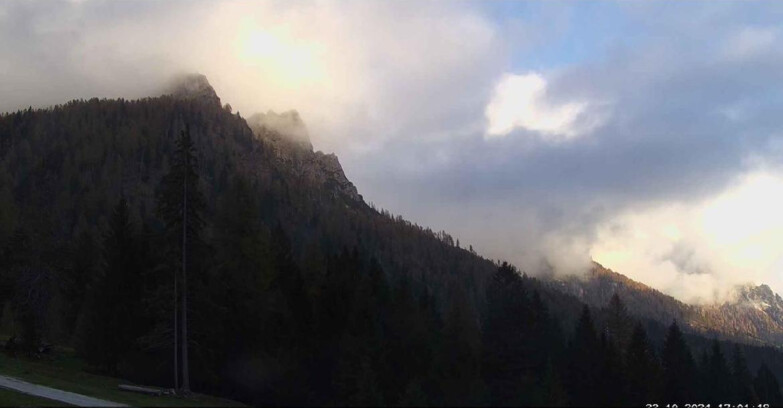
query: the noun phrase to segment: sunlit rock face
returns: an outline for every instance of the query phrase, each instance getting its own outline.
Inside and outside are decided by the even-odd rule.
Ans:
[[[613,295],[618,294],[631,314],[669,324],[675,320],[691,331],[730,340],[753,344],[780,346],[783,342],[783,298],[766,285],[740,285],[735,288],[729,299],[721,302],[694,305],[685,303],[595,263],[590,271],[582,276],[569,276],[554,278],[548,281],[549,285],[574,296],[588,304],[600,308],[606,306]]]
[[[730,299],[720,304],[700,305],[698,309],[701,320],[712,330],[732,334],[739,338],[744,337],[763,344],[779,346],[783,343],[783,299],[766,285],[759,285],[747,284],[736,287]]]
[[[764,331],[775,332],[779,333],[779,339],[783,342],[783,298],[772,290],[767,284],[757,285],[748,284],[736,286],[733,298],[723,304],[721,309],[732,309],[738,312],[742,312],[759,325],[763,325]]]
[[[768,285],[764,284],[757,286],[749,284],[747,285],[741,285],[736,287],[731,300],[726,303],[740,305],[762,311],[767,311],[775,314],[783,319],[783,300],[778,294],[774,293]]]
[[[326,154],[319,151],[314,154],[310,165],[305,167],[309,177],[320,179],[328,185],[330,185],[354,201],[362,201],[363,199],[354,185],[347,179],[336,155],[334,154]]]
[[[220,106],[221,102],[214,89],[209,82],[206,76],[201,74],[187,74],[176,77],[172,80],[170,85],[164,94],[169,94],[176,98],[203,102],[212,105]]]

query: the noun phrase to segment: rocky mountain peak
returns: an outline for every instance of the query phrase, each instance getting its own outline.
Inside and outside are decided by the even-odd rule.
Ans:
[[[354,185],[347,179],[336,155],[332,153],[327,154],[320,151],[314,151],[305,124],[296,110],[292,110],[279,114],[270,110],[266,114],[262,113],[255,114],[246,119],[248,125],[256,136],[271,148],[278,160],[286,165],[295,174],[315,184],[324,186],[335,193],[346,197],[355,202],[360,202],[364,200]]]
[[[214,89],[209,82],[206,76],[202,74],[184,74],[173,79],[165,94],[168,94],[180,99],[187,100],[203,101],[204,103],[220,106],[221,102]]]
[[[767,285],[741,285],[736,287],[731,299],[722,303],[691,305],[683,302],[595,263],[590,271],[581,277],[566,277],[550,280],[548,284],[560,290],[573,295],[586,303],[596,307],[605,307],[614,293],[618,294],[631,313],[638,316],[653,319],[668,325],[672,320],[676,320],[692,331],[699,333],[708,333],[726,339],[754,344],[777,345],[783,344],[783,299]]]
[[[363,202],[363,198],[352,183],[347,179],[336,155],[313,150],[306,125],[296,110],[290,110],[279,114],[271,110],[266,113],[257,113],[247,118],[246,122],[256,137],[269,147],[279,162],[288,167],[294,175],[305,179],[312,183],[326,187],[335,194],[343,196],[355,202]],[[175,78],[165,94],[184,100],[195,101],[214,106],[221,107],[221,101],[205,76],[201,74],[188,74]]]
[[[277,134],[271,136],[279,136],[280,139],[285,139],[305,149],[312,151],[313,147],[310,141],[308,130],[305,124],[296,110],[291,110],[278,114],[271,110],[266,113],[257,113],[251,116],[247,119],[248,125],[252,128],[265,128]]]
[[[743,285],[739,286],[735,289],[734,298],[729,304],[741,306],[750,307],[766,313],[772,316],[783,323],[783,298],[772,290],[767,284],[760,285]]]

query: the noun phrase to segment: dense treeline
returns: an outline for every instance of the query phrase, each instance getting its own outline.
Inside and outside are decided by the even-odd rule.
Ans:
[[[525,405],[643,406],[649,402],[730,404],[740,402],[752,404],[767,403],[775,406],[783,404],[779,382],[764,363],[754,375],[749,371],[744,354],[738,345],[726,351],[716,339],[710,349],[697,361],[676,322],[669,327],[660,351],[652,345],[643,325],[630,316],[619,297],[615,295],[604,309],[600,311],[602,323],[594,321],[591,311],[585,305],[571,335],[562,335],[551,319],[537,292],[530,293],[524,278],[508,265],[500,265],[487,294],[490,315],[484,320],[482,377],[488,392],[484,400],[492,405]]]
[[[0,299],[4,306],[2,329],[15,335],[22,352],[36,354],[47,340],[71,345],[97,369],[148,384],[172,387],[175,320],[184,318],[173,291],[187,289],[191,388],[259,404],[380,405],[638,405],[648,402],[746,402],[783,403],[775,374],[769,368],[749,369],[739,348],[729,350],[717,341],[706,354],[695,357],[676,324],[660,339],[648,336],[650,324],[633,320],[617,296],[602,310],[589,310],[574,299],[551,290],[506,264],[495,264],[459,247],[449,235],[424,229],[344,197],[295,174],[268,149],[262,135],[254,135],[241,117],[215,105],[163,97],[148,100],[74,102],[47,110],[29,110],[0,116]],[[188,123],[195,162],[182,163],[183,144],[175,141]],[[189,185],[187,240],[182,240],[181,200],[183,183]],[[184,243],[189,249],[187,281],[179,275]]]

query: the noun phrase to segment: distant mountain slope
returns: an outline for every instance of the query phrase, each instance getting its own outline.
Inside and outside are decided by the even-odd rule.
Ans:
[[[697,333],[755,344],[778,346],[783,346],[783,300],[767,286],[738,286],[733,300],[714,305],[689,305],[618,273],[595,263],[593,267],[585,277],[573,276],[548,280],[549,286],[570,294],[590,305],[600,307],[607,304],[610,299],[616,292],[628,306],[629,311],[638,316],[652,319],[667,324],[675,319]]]
[[[764,284],[757,286],[748,285],[737,287],[733,299],[722,304],[696,307],[697,315],[693,320],[693,325],[702,324],[705,330],[719,331],[738,338],[746,338],[762,342],[779,347],[783,347],[783,299],[772,291],[770,287]]]

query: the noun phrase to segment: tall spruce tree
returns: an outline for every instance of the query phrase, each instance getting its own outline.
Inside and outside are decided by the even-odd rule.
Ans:
[[[762,364],[758,370],[754,382],[754,387],[760,402],[772,406],[783,406],[783,395],[778,380],[766,364]]]
[[[163,177],[158,193],[158,213],[165,224],[165,236],[168,249],[167,260],[175,275],[174,282],[174,303],[180,302],[179,311],[175,305],[175,337],[179,336],[180,355],[181,359],[180,366],[175,368],[175,382],[177,370],[181,370],[182,382],[180,386],[182,392],[186,393],[190,392],[188,342],[188,272],[196,269],[191,261],[201,245],[200,235],[204,224],[203,215],[205,207],[205,202],[199,186],[198,161],[195,147],[188,125],[176,141],[176,148],[168,174]]]
[[[697,364],[697,381],[696,396],[698,400],[706,400],[713,394],[709,386],[708,377],[709,379],[710,357],[709,350],[705,348],[702,352]]]
[[[21,347],[28,353],[35,354],[43,341],[46,318],[46,314],[51,296],[51,270],[42,257],[40,245],[35,245],[37,237],[33,236],[26,230],[19,225],[7,245],[2,262],[4,267],[0,274],[4,287],[2,291],[7,293],[10,298],[10,304],[16,326],[20,330],[12,335],[21,335]]]
[[[436,375],[443,398],[442,402],[446,405],[476,405],[481,403],[484,396],[483,382],[480,375],[481,353],[481,341],[476,312],[470,305],[467,290],[459,284],[455,284],[450,290],[449,303],[446,307],[443,331],[441,344],[437,351],[435,358]]]
[[[127,201],[122,197],[114,208],[110,221],[109,230],[103,242],[103,267],[98,279],[93,288],[92,301],[82,352],[92,363],[115,375],[119,361],[133,346],[135,340],[140,335],[141,313],[140,303],[142,256],[135,231],[131,222]]]
[[[532,340],[531,344],[534,351],[530,356],[530,363],[531,373],[538,389],[530,392],[529,405],[562,405],[565,397],[558,367],[563,353],[562,336],[557,321],[550,316],[549,311],[538,290],[534,289],[532,295],[530,304],[532,316],[532,323],[529,329]],[[529,279],[523,276],[523,282],[529,285]]]
[[[626,395],[627,387],[627,379],[621,359],[621,351],[612,340],[611,342],[605,332],[600,335],[600,363],[597,393],[599,398],[598,401],[601,405],[608,406],[621,406],[627,397]]]
[[[696,377],[695,364],[691,352],[677,323],[673,322],[668,331],[665,340],[662,354],[663,378],[663,396],[662,400],[673,403],[684,403],[688,401],[692,401],[695,395],[696,383]]]
[[[757,404],[760,402],[753,386],[753,378],[748,369],[744,354],[736,343],[733,351],[731,372],[732,374],[734,395],[732,401],[740,401],[744,403]]]
[[[569,349],[568,374],[568,386],[570,394],[570,403],[587,406],[597,406],[601,404],[601,398],[599,394],[601,367],[601,347],[589,308],[585,305],[578,321]]]
[[[628,388],[627,391],[627,401],[630,405],[639,406],[654,400],[657,395],[657,386],[659,373],[660,369],[655,355],[648,341],[646,332],[641,324],[637,323],[633,330],[625,356]]]
[[[708,358],[707,367],[703,367],[702,371],[706,377],[704,378],[705,390],[707,392],[705,396],[706,400],[717,404],[731,400],[733,385],[730,372],[724,354],[718,341],[714,339],[711,346]]]
[[[621,350],[625,350],[631,337],[634,328],[626,307],[616,292],[611,298],[606,308],[606,314],[607,316],[605,332],[609,341]]]
[[[482,373],[491,396],[491,405],[521,405],[525,395],[529,394],[531,384],[524,384],[530,369],[530,362],[532,355],[536,350],[531,349],[532,323],[531,309],[519,272],[511,265],[503,263],[494,274],[486,290],[486,300],[487,304],[482,333],[483,339]]]
[[[76,331],[79,318],[89,309],[86,302],[94,284],[94,278],[98,273],[101,259],[100,244],[90,230],[80,232],[73,243],[70,253],[70,261],[64,269],[62,274],[60,288],[66,303],[64,311],[64,322],[67,328],[72,332]]]

